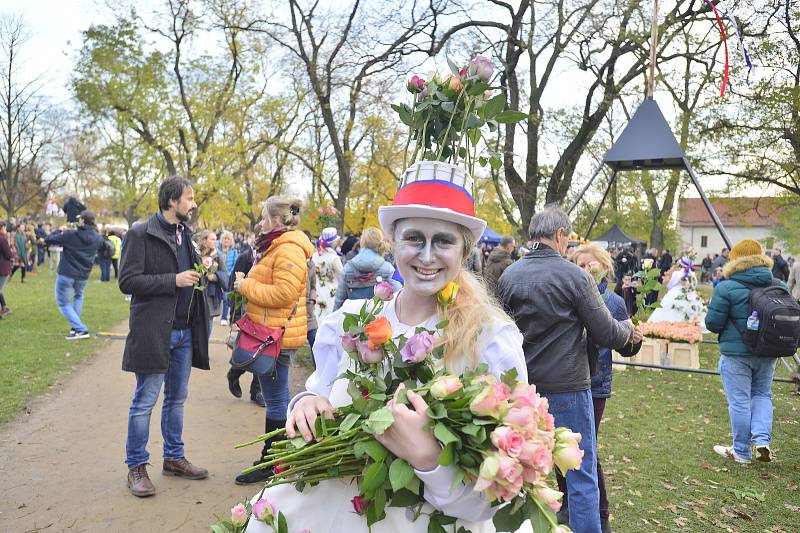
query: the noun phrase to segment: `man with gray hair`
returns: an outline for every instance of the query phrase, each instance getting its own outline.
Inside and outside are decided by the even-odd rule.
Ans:
[[[596,533],[610,531],[609,521],[600,519],[596,463],[596,450],[594,414],[591,392],[591,374],[597,366],[597,345],[619,349],[629,344],[641,342],[641,332],[630,320],[619,322],[613,318],[604,303],[593,278],[585,271],[563,258],[568,248],[571,223],[567,215],[556,206],[548,206],[532,218],[529,229],[533,249],[524,257],[506,269],[498,281],[498,296],[524,336],[523,344],[530,381],[541,395],[547,399],[557,427],[565,426],[582,435],[580,446],[584,454],[579,470],[572,470],[567,474],[568,498],[564,505],[569,511],[569,525],[575,533]]]

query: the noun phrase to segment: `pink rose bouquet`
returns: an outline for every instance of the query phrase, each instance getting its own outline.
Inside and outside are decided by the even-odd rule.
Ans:
[[[700,343],[703,339],[702,333],[699,325],[695,323],[673,322],[644,322],[639,325],[646,337],[665,339],[676,342],[692,343]]]

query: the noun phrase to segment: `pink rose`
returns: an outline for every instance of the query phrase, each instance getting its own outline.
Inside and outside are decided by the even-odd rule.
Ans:
[[[503,418],[503,423],[517,427],[525,433],[530,434],[535,427],[534,412],[529,408],[512,407]]]
[[[565,443],[577,445],[581,440],[581,434],[579,433],[572,432],[571,429],[564,427],[560,427],[555,430],[555,437],[558,443]]]
[[[277,511],[273,503],[266,499],[262,498],[252,505],[252,510],[253,516],[258,520],[271,525],[277,513]]]
[[[393,295],[394,290],[391,284],[385,281],[382,281],[375,285],[374,290],[374,296],[382,300],[387,301],[391,299]]]
[[[360,356],[363,363],[370,364],[380,363],[384,358],[384,352],[381,346],[370,347],[368,342],[357,341],[356,348]]]
[[[559,441],[556,445],[553,454],[553,459],[555,464],[563,474],[566,474],[567,470],[574,469],[579,469],[585,452],[578,447],[578,444],[573,442],[567,443]]]
[[[560,509],[562,504],[561,501],[563,493],[543,485],[537,485],[534,489],[533,494],[536,499],[543,503],[549,505],[552,510],[557,513]]]
[[[416,75],[413,75],[407,84],[407,90],[412,93],[418,93],[422,91],[426,87],[427,83],[425,80]]]
[[[511,395],[511,399],[515,407],[536,409],[539,403],[540,398],[536,391],[535,385],[529,385],[521,383],[518,383],[514,388]]]
[[[508,387],[504,384],[496,384],[486,386],[477,394],[470,404],[470,409],[472,413],[478,416],[488,416],[498,418],[507,410],[508,406],[507,400],[508,396]]]
[[[202,262],[203,266],[207,269],[211,268],[213,264],[213,259],[209,256],[205,256],[207,257],[203,257]]]
[[[532,467],[523,464],[523,475],[522,475],[524,483],[529,484],[533,484],[539,482],[541,478],[541,474],[540,471]]]
[[[244,525],[248,517],[246,508],[243,504],[239,503],[231,509],[231,522],[235,525]]]
[[[353,353],[357,351],[357,342],[358,338],[346,333],[341,336],[341,343],[342,347],[345,351],[349,353]]]
[[[477,376],[471,379],[471,384],[483,383],[494,384],[498,383],[498,379],[494,375],[490,374],[483,375]]]
[[[482,81],[487,82],[491,79],[494,70],[494,66],[492,61],[484,56],[478,54],[470,63],[468,72],[470,76],[478,76]]]
[[[355,512],[360,515],[366,512],[370,504],[369,503],[364,496],[361,495],[354,497],[351,501]]]
[[[442,399],[459,390],[463,387],[463,385],[458,377],[451,375],[446,375],[436,378],[431,386],[430,391],[433,397],[438,399]]]
[[[511,457],[518,457],[525,441],[522,435],[511,427],[505,426],[498,426],[491,434],[491,441],[493,445]]]
[[[400,352],[404,363],[419,363],[425,360],[432,348],[435,340],[434,336],[426,331],[421,331],[407,340]]]
[[[510,485],[514,486],[520,483],[523,471],[522,465],[515,459],[504,454],[498,454],[499,464],[499,468],[496,476],[496,480],[505,485]]]

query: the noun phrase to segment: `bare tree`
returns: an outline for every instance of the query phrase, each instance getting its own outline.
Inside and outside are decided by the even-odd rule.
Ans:
[[[0,78],[0,151],[0,205],[8,215],[14,215],[34,202],[43,201],[60,176],[47,173],[47,158],[56,138],[56,133],[47,103],[41,94],[40,78],[24,81],[20,75],[20,52],[27,38],[25,21],[17,17],[0,17],[0,67],[2,71]]]

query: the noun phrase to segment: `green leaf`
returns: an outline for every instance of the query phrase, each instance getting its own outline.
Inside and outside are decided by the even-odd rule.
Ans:
[[[489,161],[490,165],[493,170],[499,170],[502,166],[502,161],[498,158],[493,156],[488,159],[490,160]]]
[[[366,454],[375,461],[378,462],[382,461],[388,455],[388,450],[383,445],[376,441],[371,440],[369,441],[357,443],[354,447],[354,455],[359,458]]]
[[[395,507],[411,507],[421,502],[420,497],[407,489],[403,489],[394,492],[391,501],[390,506]]]
[[[455,443],[461,441],[449,428],[440,422],[435,425],[434,430],[434,435],[442,444],[446,446],[451,443]]]
[[[507,110],[498,114],[495,119],[498,123],[507,124],[511,124],[519,122],[527,118],[529,114],[518,111]]]
[[[368,467],[365,471],[363,481],[363,491],[374,491],[381,487],[386,480],[388,470],[384,462],[375,462]]]
[[[505,93],[500,93],[491,99],[484,105],[483,110],[483,115],[486,120],[491,120],[495,118],[498,114],[502,112],[505,106]]]
[[[510,504],[501,507],[495,514],[493,518],[493,523],[496,531],[509,532],[517,531],[525,520],[527,518],[522,510],[514,510],[514,506]],[[543,529],[533,529],[537,532],[544,532],[550,530],[549,526]]]
[[[449,324],[449,320],[443,320],[436,324],[436,329],[445,329]]]
[[[391,484],[392,490],[397,491],[407,486],[415,476],[413,468],[403,459],[397,458],[391,463],[389,470],[389,479]]]
[[[393,424],[394,420],[392,413],[388,406],[385,406],[371,413],[367,422],[366,425],[374,434],[381,434]]]
[[[305,447],[308,443],[300,436],[299,436],[289,440],[291,444],[294,448],[299,449]]]
[[[278,528],[277,533],[288,533],[288,527],[286,519],[283,513],[279,512],[278,515]]]
[[[475,146],[477,145],[481,138],[481,133],[479,128],[473,128],[468,131],[467,135],[472,145]]]
[[[481,95],[491,87],[488,83],[482,81],[478,81],[472,85],[467,89],[467,94],[470,96],[476,96]]]
[[[501,382],[509,386],[513,390],[514,386],[518,383],[518,374],[516,368],[511,368],[502,374],[501,378]]]
[[[454,111],[455,107],[455,106],[454,102],[448,101],[444,101],[446,102],[442,102],[441,106],[442,110],[448,113],[452,113]]]
[[[445,406],[441,403],[437,402],[429,405],[427,412],[428,416],[433,419],[442,419],[447,418],[447,410]]]
[[[455,443],[450,443],[443,448],[437,459],[437,463],[443,466],[447,466],[453,463],[454,457]]]
[[[339,427],[339,431],[343,433],[349,431],[356,423],[360,419],[360,415],[356,413],[349,413],[342,422]]]
[[[391,108],[397,112],[401,121],[407,126],[413,126],[413,119],[411,111],[406,104],[396,105],[392,104]]]
[[[215,524],[210,526],[211,532],[214,533],[226,533],[228,529],[224,529],[221,525]]]
[[[468,424],[461,428],[462,432],[468,435],[476,436],[481,428],[479,426],[472,424]]]

